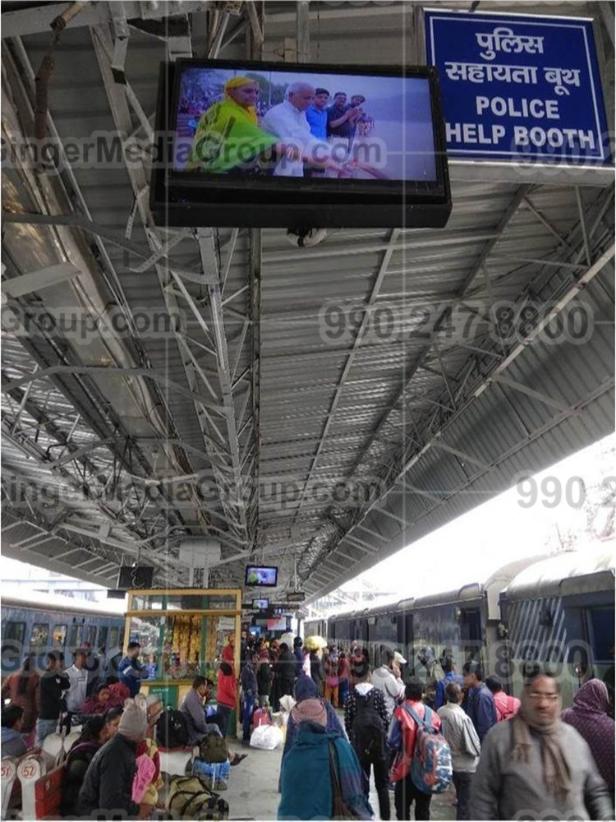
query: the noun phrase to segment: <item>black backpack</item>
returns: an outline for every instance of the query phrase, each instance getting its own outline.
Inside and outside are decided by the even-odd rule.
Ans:
[[[187,719],[181,711],[168,708],[161,715],[156,724],[156,739],[159,747],[168,748],[176,748],[188,746],[189,736],[189,732]]]
[[[376,692],[373,688],[366,696],[355,692],[356,712],[351,730],[351,741],[354,748],[359,757],[385,757],[386,731],[381,717],[376,708],[373,697]]]

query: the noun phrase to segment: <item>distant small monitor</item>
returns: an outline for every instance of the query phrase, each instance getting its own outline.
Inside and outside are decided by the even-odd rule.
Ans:
[[[276,617],[268,619],[266,627],[268,631],[283,631],[287,630],[287,620],[285,616],[276,616]]]
[[[259,587],[277,587],[278,566],[265,566],[247,565],[245,572],[245,585]]]
[[[117,586],[118,589],[151,589],[153,582],[154,568],[149,566],[122,566],[120,570]]]
[[[252,606],[254,610],[267,610],[269,607],[269,599],[265,598],[255,599],[254,598]]]

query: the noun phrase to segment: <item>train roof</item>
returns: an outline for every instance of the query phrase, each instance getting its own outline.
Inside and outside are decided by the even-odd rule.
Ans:
[[[122,617],[125,609],[124,604],[116,600],[114,605],[107,606],[103,604],[83,599],[75,599],[62,596],[58,594],[51,594],[40,592],[16,593],[12,592],[8,595],[1,590],[1,608],[13,607],[26,608],[40,610],[81,614],[94,614],[108,616]]]
[[[567,551],[545,558],[528,567],[515,576],[503,592],[502,596],[510,600],[533,598],[606,590],[614,592],[614,582],[616,562],[616,540],[598,545],[590,545],[581,550]]]
[[[413,607],[418,609],[448,604],[464,604],[469,602],[482,601],[487,596],[488,610],[488,619],[499,619],[498,606],[498,595],[521,570],[536,562],[542,557],[535,556],[524,558],[509,562],[496,570],[483,581],[465,584],[460,588],[415,599]]]

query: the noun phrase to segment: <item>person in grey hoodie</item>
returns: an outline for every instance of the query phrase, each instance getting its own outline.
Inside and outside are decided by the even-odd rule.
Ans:
[[[373,671],[372,676],[372,684],[375,689],[382,692],[384,699],[388,717],[388,725],[391,721],[391,718],[396,707],[404,700],[405,690],[404,684],[394,671],[395,657],[394,651],[386,650],[383,655],[381,666]]]
[[[479,738],[471,719],[461,707],[462,695],[462,690],[458,682],[450,681],[446,684],[445,691],[446,704],[439,708],[438,712],[442,725],[442,733],[450,747],[452,759],[453,781],[456,791],[457,804],[456,809],[456,820],[470,820],[469,804],[472,779],[477,767],[481,748]]]
[[[490,729],[483,741],[480,759],[471,790],[470,818],[475,820],[546,819],[608,820],[614,817],[608,789],[598,773],[588,744],[574,728],[560,720],[561,704],[560,685],[551,672],[536,668],[526,674],[520,712],[510,720],[498,723]]]

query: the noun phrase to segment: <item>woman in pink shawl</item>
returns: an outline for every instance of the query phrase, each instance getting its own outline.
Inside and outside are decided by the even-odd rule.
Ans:
[[[575,728],[588,743],[596,763],[598,771],[608,786],[614,800],[615,773],[615,755],[614,751],[615,739],[615,721],[607,713],[609,702],[609,697],[606,685],[598,679],[591,679],[586,682],[575,695],[572,707],[562,711],[561,719]]]

